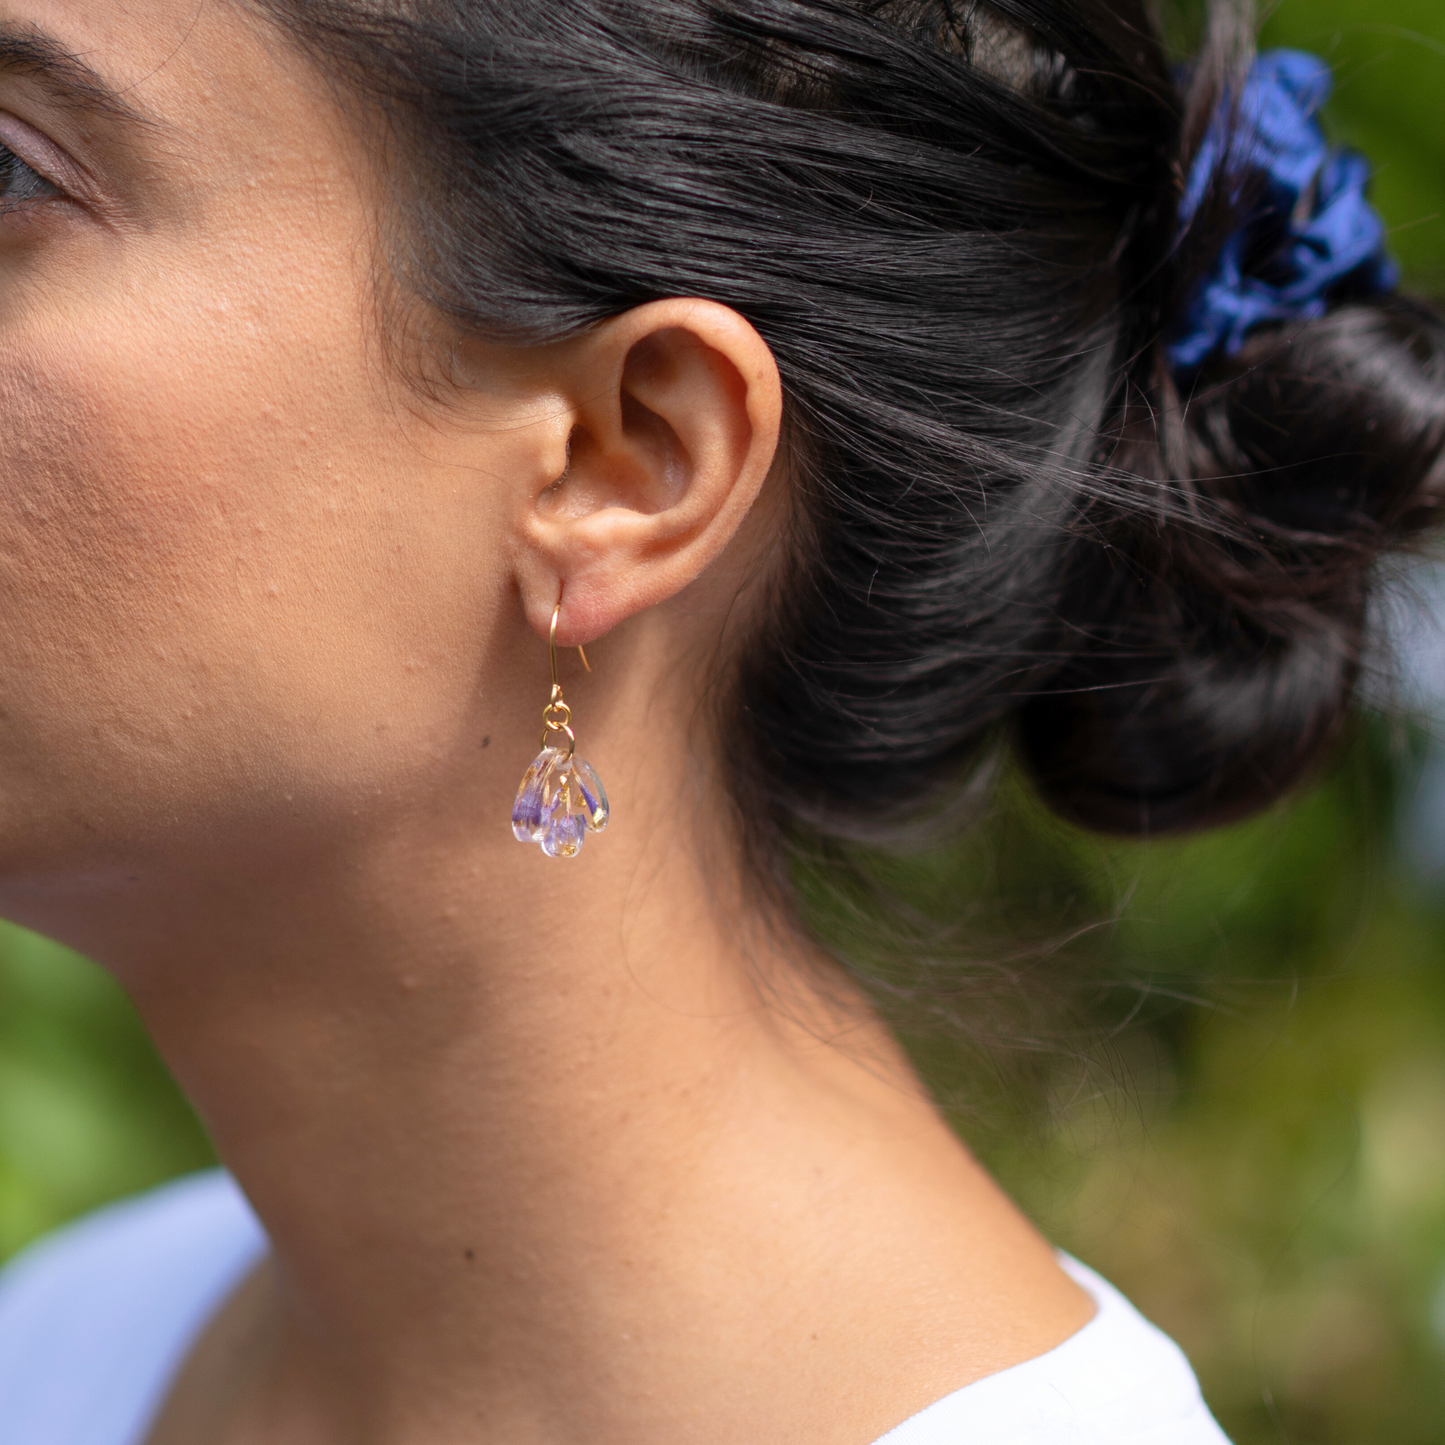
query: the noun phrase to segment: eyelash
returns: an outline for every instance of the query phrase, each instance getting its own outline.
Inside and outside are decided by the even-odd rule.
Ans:
[[[9,148],[0,143],[0,215],[37,203],[56,198],[62,194],[59,188],[23,160]]]

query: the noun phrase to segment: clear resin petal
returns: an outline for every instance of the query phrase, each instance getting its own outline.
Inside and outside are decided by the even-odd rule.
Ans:
[[[600,779],[593,768],[583,760],[577,758],[572,765],[572,771],[575,781],[574,794],[580,794],[581,808],[588,830],[601,833],[606,827],[609,819],[609,806],[607,796]]]
[[[519,787],[512,814],[513,832],[520,841],[539,843],[548,857],[576,857],[588,831],[600,832],[606,827],[610,813],[606,793],[594,769],[581,759],[571,758],[558,748],[545,748],[530,765]]]
[[[515,838],[524,842],[541,842],[550,826],[558,792],[557,765],[562,755],[558,749],[548,748],[543,750],[528,768],[518,789],[512,813],[512,825]]]
[[[574,857],[579,853],[586,835],[585,819],[581,816],[569,813],[558,813],[551,823],[541,841],[542,850],[547,856],[561,858]]]

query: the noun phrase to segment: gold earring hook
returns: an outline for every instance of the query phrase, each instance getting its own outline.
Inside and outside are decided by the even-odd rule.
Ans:
[[[567,759],[569,763],[575,753],[576,739],[571,726],[571,711],[564,699],[558,671],[556,644],[556,634],[562,602],[560,594],[552,616],[549,633],[549,655],[552,679],[551,697],[543,713],[542,747],[547,747],[549,734],[557,734],[567,739]],[[592,672],[584,651],[580,645],[577,650],[587,671]]]
[[[552,616],[549,635],[549,650],[552,680],[554,690],[560,688],[557,660],[556,643],[556,635],[562,602],[562,594],[560,593]],[[583,647],[579,646],[578,651],[585,669],[588,673],[592,672]]]

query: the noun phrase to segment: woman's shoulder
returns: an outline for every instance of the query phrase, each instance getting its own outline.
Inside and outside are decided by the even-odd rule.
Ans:
[[[1095,1299],[1096,1315],[1082,1330],[1046,1354],[976,1382],[930,1406],[889,1433],[876,1445],[964,1445],[984,1439],[998,1445],[1205,1445],[1229,1445],[1205,1405],[1192,1370],[1180,1349],[1100,1276],[1066,1255],[1060,1257],[1065,1270]]]
[[[141,1439],[179,1364],[205,1322],[267,1247],[262,1230],[230,1176],[217,1172],[190,1177],[100,1211],[38,1242],[0,1271],[0,1419],[5,1422],[4,1438],[36,1445],[131,1445]]]
[[[189,1178],[99,1212],[39,1242],[0,1272],[0,1413],[10,1437],[30,1445],[135,1445],[142,1438],[180,1363],[211,1315],[266,1249],[265,1235],[230,1177],[218,1172]],[[1228,1445],[1202,1400],[1194,1375],[1180,1350],[1098,1275],[1065,1256],[1064,1266],[1095,1300],[1097,1315],[1084,1329],[1047,1354],[976,1382],[927,1408],[889,1433],[877,1445],[956,1445],[982,1439],[1012,1445]]]

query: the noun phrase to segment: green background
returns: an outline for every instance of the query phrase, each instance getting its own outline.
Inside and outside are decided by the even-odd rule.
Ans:
[[[921,1055],[943,1084],[967,1079],[958,1123],[1051,1236],[1111,1277],[1190,1352],[1216,1414],[1238,1444],[1435,1445],[1445,1437],[1445,888],[1408,865],[1396,843],[1428,746],[1421,726],[1369,717],[1331,779],[1287,807],[1233,830],[1178,844],[1108,845],[1060,826],[1006,779],[995,811],[965,848],[911,863],[904,884],[922,898],[975,897],[991,929],[1013,922],[1038,945],[1021,981],[1044,992],[1071,979],[1078,1007],[1034,1061],[1027,1086],[980,1090],[981,1077],[923,1044]],[[166,1078],[119,989],[89,964],[47,942],[0,925],[0,1259],[77,1212],[212,1161],[203,1132]],[[1392,228],[1394,248],[1417,287],[1445,291],[1445,0],[1286,0],[1266,23],[1265,44],[1301,45],[1329,56],[1340,76],[1330,126],[1377,161],[1377,199]]]

